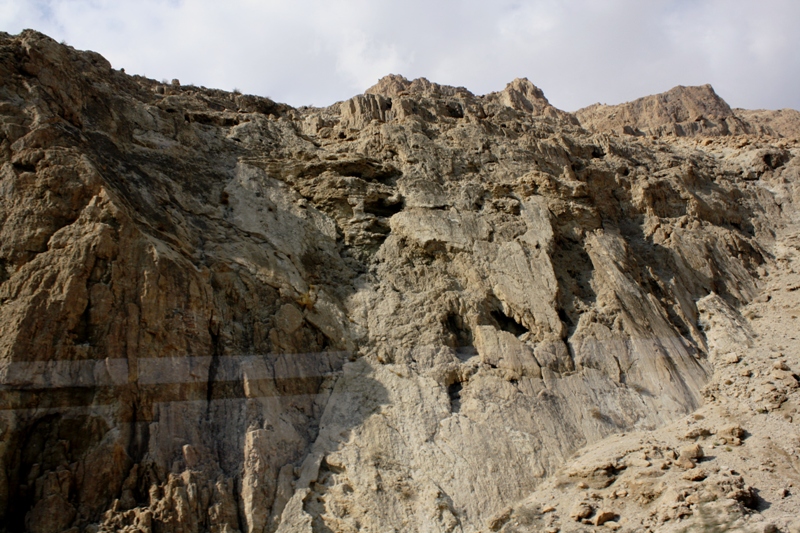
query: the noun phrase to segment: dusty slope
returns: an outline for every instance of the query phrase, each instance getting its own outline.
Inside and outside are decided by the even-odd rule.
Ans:
[[[529,80],[515,80],[503,91],[482,96],[420,80],[387,77],[364,94],[324,109],[292,109],[266,99],[125,76],[95,54],[74,51],[34,32],[0,37],[1,193],[0,204],[0,377],[1,381],[0,516],[8,531],[122,530],[135,531],[478,531],[488,526],[505,507],[527,497],[583,446],[620,432],[656,430],[700,408],[721,355],[703,313],[719,308],[734,321],[781,265],[776,259],[795,205],[799,148],[794,141],[746,137],[667,141],[585,131],[574,116],[555,109]]]

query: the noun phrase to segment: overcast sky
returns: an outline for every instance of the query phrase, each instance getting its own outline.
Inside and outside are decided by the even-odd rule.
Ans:
[[[613,104],[664,91],[676,86],[710,83],[733,107],[766,108],[800,107],[800,0],[785,0],[341,0],[0,0],[0,30],[12,33],[31,27],[79,49],[91,49],[104,55],[116,68],[158,79],[180,78],[181,82],[257,94],[294,105],[324,106],[362,92],[385,74],[395,73],[468,88],[477,95],[499,90],[516,77],[526,77],[543,90],[553,105],[571,111],[596,102]]]

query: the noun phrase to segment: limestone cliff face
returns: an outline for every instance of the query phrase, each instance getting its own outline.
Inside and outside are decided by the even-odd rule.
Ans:
[[[0,519],[7,531],[281,531],[479,531],[496,511],[530,493],[578,448],[620,431],[657,428],[699,407],[716,358],[699,323],[697,300],[714,295],[730,312],[754,298],[775,232],[796,198],[798,145],[763,138],[668,142],[584,130],[585,118],[555,109],[529,80],[516,80],[500,92],[478,97],[465,90],[391,75],[361,95],[325,108],[291,108],[266,99],[127,76],[92,52],[78,52],[30,30],[18,36],[0,35],[0,286]]]

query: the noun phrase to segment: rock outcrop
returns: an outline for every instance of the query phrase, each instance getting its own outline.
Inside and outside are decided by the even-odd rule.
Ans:
[[[577,450],[616,434],[667,428],[709,402],[709,388],[732,351],[755,349],[759,338],[740,311],[760,296],[764,278],[776,270],[796,208],[800,146],[759,125],[762,136],[729,136],[754,130],[707,87],[667,92],[647,117],[648,101],[630,104],[616,123],[602,108],[570,114],[553,108],[537,87],[523,78],[490,95],[390,75],[362,95],[326,108],[291,108],[268,99],[126,75],[93,52],[79,52],[31,30],[16,36],[0,35],[0,520],[6,531],[294,532],[299,531],[511,531],[524,525],[517,503],[548,489]],[[563,514],[613,528],[625,514],[584,500]],[[744,506],[755,493],[721,469],[709,474],[711,496],[737,491]],[[608,487],[631,451],[579,476],[587,486]],[[691,138],[662,139],[615,134],[619,124],[655,135],[693,133]],[[678,469],[706,461],[694,452],[674,457]],[[787,361],[786,387],[797,366]]]
[[[772,129],[772,112],[767,112],[760,118],[753,117],[749,112],[737,113],[721,98],[717,95],[711,85],[694,87],[678,86],[664,93],[641,98],[632,102],[616,105],[597,104],[578,110],[575,114],[582,125],[593,132],[614,132],[619,134],[660,136],[705,136],[755,134],[779,135],[789,133],[796,135],[796,127]]]

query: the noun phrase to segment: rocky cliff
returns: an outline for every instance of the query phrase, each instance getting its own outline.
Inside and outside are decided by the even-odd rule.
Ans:
[[[591,520],[634,531],[697,515],[703,504],[729,498],[757,514],[753,501],[715,493],[682,515],[646,522],[646,510],[603,520],[589,503],[573,517],[515,503],[538,501],[580,448],[616,435],[665,429],[717,399],[709,390],[735,351],[755,346],[758,338],[740,311],[760,297],[768,277],[791,271],[785,250],[795,221],[800,150],[791,123],[764,112],[757,119],[733,111],[708,87],[682,89],[614,109],[588,108],[573,115],[554,108],[536,86],[523,78],[490,95],[390,75],[361,95],[325,108],[292,108],[263,98],[125,75],[95,53],[76,51],[35,32],[0,36],[0,516],[6,531],[294,532],[531,530],[593,526]],[[782,362],[789,394],[799,363],[790,353]],[[568,497],[578,478],[553,490]],[[681,463],[691,471],[699,459],[696,453]],[[795,466],[781,474],[800,480]]]

